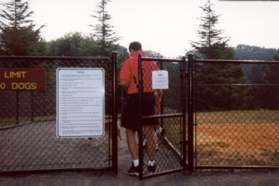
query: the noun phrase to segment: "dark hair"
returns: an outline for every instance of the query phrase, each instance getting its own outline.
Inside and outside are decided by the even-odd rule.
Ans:
[[[132,42],[131,42],[129,46],[129,51],[133,50],[138,51],[142,50],[142,47],[140,42],[136,41]]]

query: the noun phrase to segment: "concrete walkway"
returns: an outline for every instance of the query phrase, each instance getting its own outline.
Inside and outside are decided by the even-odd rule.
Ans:
[[[141,185],[172,186],[184,185],[191,186],[256,186],[279,186],[279,171],[268,172],[256,171],[258,172],[252,171],[254,172],[238,173],[197,173],[190,176],[179,173],[168,175],[142,180],[141,181],[134,177],[127,176],[124,172],[120,172],[118,176],[115,176],[107,174],[101,174],[86,172],[65,172],[46,174],[35,174],[4,176],[6,177],[0,176],[0,185],[3,186],[95,186],[93,185],[100,186],[137,186]]]
[[[124,142],[125,136],[124,137],[119,144],[119,173],[117,176],[107,173],[100,173],[84,171],[80,172],[74,171],[33,174],[18,174],[6,176],[0,176],[0,186],[96,186],[147,186],[151,185],[162,186],[177,186],[181,185],[190,186],[258,186],[279,186],[279,170],[273,171],[266,171],[260,170],[256,171],[236,172],[232,173],[226,172],[198,172],[192,175],[187,175],[182,172],[165,175],[143,180],[139,180],[138,178],[128,176],[127,172],[130,160],[128,150]]]

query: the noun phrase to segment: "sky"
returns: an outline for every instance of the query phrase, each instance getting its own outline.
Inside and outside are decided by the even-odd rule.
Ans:
[[[200,23],[200,18],[203,14],[200,8],[207,0],[112,0],[108,6],[108,10],[112,18],[110,24],[114,26],[114,30],[120,38],[119,42],[122,46],[127,47],[131,41],[140,41],[145,50],[152,50],[160,53],[166,57],[175,57],[184,55],[187,51],[191,50],[191,42],[200,40],[197,33]],[[217,28],[223,30],[223,36],[230,38],[229,45],[234,47],[240,44],[246,44],[269,48],[279,48],[279,1],[226,1],[212,0],[214,10],[220,16]],[[98,22],[92,17],[97,9],[97,4],[98,0],[29,0],[30,7],[34,12],[33,19],[37,25],[45,25],[42,31],[42,35],[47,41],[61,37],[70,32],[80,32],[86,35],[92,34],[95,31],[88,25],[93,25]]]

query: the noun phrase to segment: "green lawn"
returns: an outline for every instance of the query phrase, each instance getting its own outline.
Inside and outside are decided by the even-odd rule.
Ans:
[[[195,117],[196,124],[214,124],[235,123],[247,123],[251,124],[256,123],[256,124],[261,123],[274,123],[279,122],[279,111],[277,110],[252,110],[246,111],[248,110],[244,110],[242,111],[229,111],[209,112],[197,112],[195,116]]]

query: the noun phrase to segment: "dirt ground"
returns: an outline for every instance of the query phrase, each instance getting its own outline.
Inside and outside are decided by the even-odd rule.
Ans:
[[[197,155],[199,159],[201,164],[218,164],[221,162],[227,164],[233,163],[237,165],[243,165],[256,164],[262,165],[266,164],[273,165],[279,165],[279,135],[278,137],[279,129],[279,125],[272,123],[250,124],[231,123],[229,124],[206,124],[198,125],[196,129],[196,135]]]

